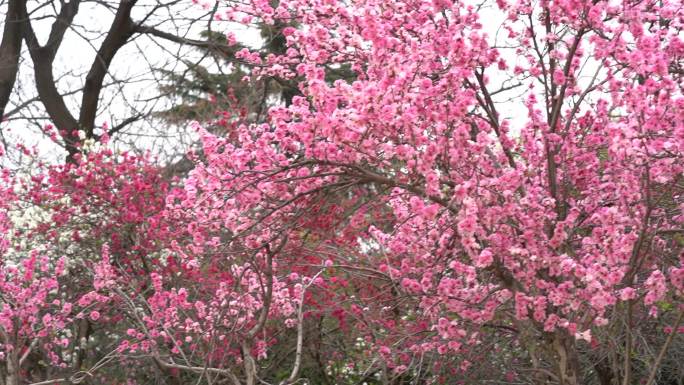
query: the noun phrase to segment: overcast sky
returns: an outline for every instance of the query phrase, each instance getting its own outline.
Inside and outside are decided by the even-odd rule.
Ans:
[[[115,125],[122,120],[141,111],[165,109],[169,106],[167,98],[151,102],[158,94],[159,75],[149,68],[159,68],[180,71],[185,67],[178,59],[196,59],[200,56],[197,50],[162,40],[153,40],[146,36],[137,35],[132,43],[124,46],[116,55],[105,83],[111,83],[121,79],[132,79],[124,85],[110,87],[102,94],[103,100],[96,124]],[[54,72],[60,90],[64,92],[81,89],[88,70],[113,18],[113,10],[96,3],[85,2],[81,7],[72,27],[67,33],[56,58]],[[158,11],[144,23],[158,29],[198,40],[202,31],[207,29],[208,11],[216,3],[210,2],[200,6],[190,0],[184,0]],[[155,153],[163,148],[176,149],[189,146],[191,141],[185,129],[148,119],[132,125],[119,138],[134,143],[138,148],[155,147]],[[42,111],[42,105],[38,102],[31,104],[31,118],[3,122],[3,132],[10,142],[17,141],[31,146],[38,145],[42,153],[55,159],[62,159],[63,155],[45,136],[39,133],[39,127],[50,122]],[[515,98],[498,106],[501,119],[510,119],[513,131],[517,132],[525,122],[527,113],[519,96],[524,91],[522,87],[497,96],[500,101]],[[491,43],[501,47],[506,47],[506,33],[498,31],[505,16],[493,6],[481,8],[480,15],[484,30],[489,36]],[[28,53],[25,48],[18,82],[12,100],[14,107],[36,96],[32,78],[32,69]],[[231,23],[215,21],[212,26],[213,30],[234,31],[241,42],[257,47],[261,41],[258,31]],[[134,8],[133,17],[135,21],[141,20],[158,1],[154,0],[141,0]],[[52,20],[48,18],[33,23],[40,40],[46,40]],[[504,74],[490,69],[490,88],[497,89],[508,79]],[[502,48],[501,53],[511,67],[522,62],[513,49]],[[79,91],[65,98],[73,111],[77,111],[81,96]],[[56,10],[46,7],[43,15],[54,15]],[[585,84],[591,76],[585,75],[579,81]],[[591,64],[584,74],[593,72]],[[6,110],[13,110],[11,104]]]

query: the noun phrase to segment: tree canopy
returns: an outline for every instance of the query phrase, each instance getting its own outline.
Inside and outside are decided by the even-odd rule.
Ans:
[[[226,0],[215,4],[213,17],[270,31],[278,45],[265,51],[242,44],[223,53],[242,64],[225,77],[195,66],[199,81],[168,72],[175,91],[195,96],[219,89],[226,102],[192,125],[201,143],[186,154],[193,170],[175,177],[150,154],[138,155],[112,148],[104,134],[97,145],[74,148],[63,164],[41,165],[25,173],[3,171],[0,193],[0,369],[5,385],[65,383],[350,384],[681,384],[684,322],[684,80],[684,10],[678,1],[446,1]],[[236,73],[265,95],[259,104],[251,104],[253,93],[230,94]],[[199,108],[194,97],[183,111]],[[227,37],[220,46],[240,44]]]

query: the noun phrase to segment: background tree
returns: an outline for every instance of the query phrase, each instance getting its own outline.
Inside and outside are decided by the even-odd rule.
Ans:
[[[201,57],[191,54],[195,47],[204,47],[216,51],[230,52],[230,46],[200,34],[202,30],[215,28],[222,23],[215,20],[215,6],[204,9],[193,4],[176,1],[60,1],[38,2],[13,0],[1,3],[0,9],[3,13],[2,58],[0,80],[0,104],[3,114],[3,142],[9,154],[18,157],[21,153],[15,153],[15,143],[40,144],[43,149],[55,145],[63,148],[70,160],[86,142],[98,141],[104,134],[132,149],[165,148],[171,158],[185,151],[192,139],[184,124],[171,129],[166,122],[163,127],[154,113],[167,109],[175,100],[155,90],[160,81],[156,69],[169,71],[202,62]],[[56,131],[49,133],[44,132],[47,125],[55,126]]]

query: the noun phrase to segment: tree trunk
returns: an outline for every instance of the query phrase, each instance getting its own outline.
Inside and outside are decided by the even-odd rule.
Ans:
[[[5,379],[5,385],[20,385],[19,360],[17,354],[16,349],[7,353],[6,367],[7,369],[7,375]]]
[[[557,331],[554,336],[553,343],[553,348],[556,354],[558,375],[561,385],[579,385],[579,361],[578,361],[574,338],[570,336],[564,331]]]
[[[250,341],[245,340],[242,344],[243,362],[244,369],[245,375],[245,385],[255,385],[256,383],[257,371],[256,362],[252,356],[252,346]]]
[[[9,101],[15,82],[19,66],[19,58],[22,44],[21,15],[22,0],[10,0],[8,5],[0,48],[0,121],[2,121],[5,112],[5,108]]]
[[[603,361],[599,361],[594,364],[594,369],[598,378],[600,385],[612,385],[615,377],[613,373],[612,368]]]

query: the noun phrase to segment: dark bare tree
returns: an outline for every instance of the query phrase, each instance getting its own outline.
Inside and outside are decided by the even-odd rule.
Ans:
[[[15,132],[29,130],[33,133],[43,133],[45,124],[53,124],[58,134],[56,144],[62,147],[69,162],[80,152],[84,142],[99,139],[104,135],[115,138],[134,148],[142,142],[151,142],[169,137],[168,122],[158,118],[157,112],[169,110],[179,97],[157,87],[164,76],[162,71],[175,72],[186,70],[213,59],[216,65],[222,64],[214,57],[219,51],[224,59],[236,52],[223,41],[209,38],[214,34],[200,32],[225,30],[225,26],[214,26],[218,5],[204,10],[191,2],[172,0],[69,0],[34,1],[20,0],[7,0],[0,8],[3,15],[3,31],[0,49],[0,111],[3,121],[0,131],[6,147],[11,147],[13,140],[6,140],[6,128],[12,126]],[[175,137],[170,143],[178,144],[178,148],[187,147],[188,143],[179,143]],[[26,132],[18,132],[13,139],[20,137],[26,137]]]

